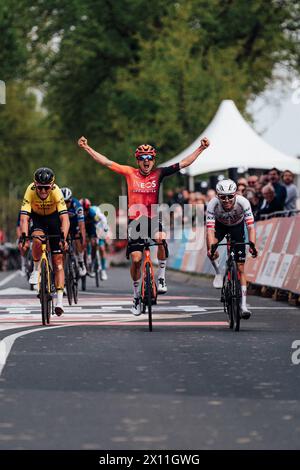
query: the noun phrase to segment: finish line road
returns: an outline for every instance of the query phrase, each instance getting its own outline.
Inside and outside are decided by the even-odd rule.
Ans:
[[[185,275],[169,273],[168,294],[160,297],[154,312],[153,333],[148,332],[147,316],[134,317],[130,312],[131,300],[131,285],[127,268],[113,268],[108,272],[109,279],[96,288],[93,279],[88,279],[88,292],[80,293],[79,304],[68,308],[62,317],[52,317],[51,326],[42,328],[39,303],[35,292],[30,291],[24,278],[15,273],[0,273],[0,449],[137,449],[300,449],[300,365],[293,364],[293,342],[300,339],[300,310],[285,303],[252,296],[248,298],[252,313],[251,320],[241,322],[241,331],[236,333],[229,330],[219,299],[220,291],[213,290],[211,281],[206,279],[191,280]]]

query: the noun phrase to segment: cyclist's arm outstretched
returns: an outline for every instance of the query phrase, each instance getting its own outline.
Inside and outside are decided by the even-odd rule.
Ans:
[[[199,147],[191,154],[185,158],[179,163],[180,169],[190,166],[198,157],[210,144],[209,140],[205,137],[201,140],[201,143]]]
[[[92,148],[88,145],[88,143],[87,139],[83,136],[78,140],[78,143],[79,147],[83,148],[86,152],[90,154],[95,161],[104,166],[110,169],[114,162],[110,160],[105,156],[97,152]]]

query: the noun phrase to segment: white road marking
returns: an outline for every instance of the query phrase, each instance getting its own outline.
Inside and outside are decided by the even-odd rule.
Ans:
[[[5,331],[11,329],[17,329],[21,327],[15,324],[9,323],[0,323],[0,332],[3,331]]]
[[[19,276],[19,271],[17,271],[13,273],[4,278],[1,282],[0,280],[0,287],[6,284],[16,277],[18,274]]]
[[[261,309],[259,310],[299,310],[299,307],[285,307],[284,305],[280,307],[265,307],[259,306],[261,307],[256,307],[249,305],[248,305],[251,310],[257,309],[257,310]]]
[[[12,347],[14,343],[19,337],[32,333],[39,331],[41,331],[45,332],[55,328],[60,328],[68,326],[69,325],[58,325],[60,326],[56,326],[50,327],[52,326],[22,331],[12,335],[10,335],[6,337],[1,341],[0,342],[0,377],[8,357]]]

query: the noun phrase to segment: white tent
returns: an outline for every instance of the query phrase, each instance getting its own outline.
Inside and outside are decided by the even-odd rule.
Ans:
[[[242,168],[245,172],[248,168],[267,169],[275,167],[282,171],[288,169],[296,174],[300,174],[300,162],[296,157],[288,156],[277,150],[264,141],[250,126],[244,119],[240,113],[232,100],[224,100],[220,105],[218,110],[212,121],[205,130],[192,144],[175,157],[167,162],[167,165],[175,163],[183,159],[195,150],[200,144],[200,140],[205,136],[209,138],[211,145],[193,164],[181,171],[188,175],[193,176],[201,174],[220,171],[231,168]]]

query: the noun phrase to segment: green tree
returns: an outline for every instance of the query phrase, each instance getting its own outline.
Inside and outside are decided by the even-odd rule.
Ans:
[[[287,2],[255,0],[223,1],[186,0],[177,2],[169,11],[169,15],[162,19],[162,28],[159,36],[151,35],[151,41],[140,37],[140,52],[138,64],[119,71],[116,93],[112,96],[109,122],[113,123],[117,141],[126,142],[129,148],[135,140],[153,141],[158,145],[163,155],[168,158],[189,144],[209,122],[222,99],[234,99],[241,112],[245,111],[247,103],[263,90],[272,80],[275,66],[281,63],[288,67],[298,68],[300,55],[299,44],[293,31],[299,30],[299,6],[294,2]]]
[[[40,166],[51,166],[55,171],[59,169],[60,162],[59,157],[54,151],[55,135],[49,128],[45,114],[37,108],[37,100],[35,95],[29,92],[27,86],[18,82],[10,82],[7,87],[6,105],[0,105],[0,140],[1,144],[0,161],[1,170],[0,175],[0,202],[2,209],[0,213],[0,227],[6,227],[9,236],[13,236],[17,215],[26,187],[32,180],[34,170]]]
[[[16,0],[11,0],[7,2],[0,0],[0,42],[1,46],[0,51],[0,79],[6,82],[13,79],[20,78],[25,74],[28,56],[28,51],[26,43],[24,39],[26,32],[26,27],[24,28],[21,18],[22,16],[22,8]]]

